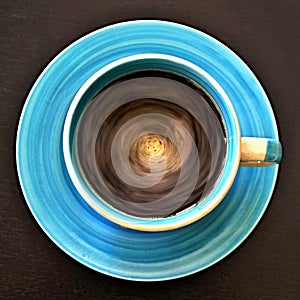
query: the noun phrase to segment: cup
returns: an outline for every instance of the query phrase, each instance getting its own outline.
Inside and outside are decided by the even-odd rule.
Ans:
[[[254,167],[260,166],[266,167],[280,162],[282,150],[279,140],[257,137],[241,137],[239,119],[227,94],[214,78],[195,64],[181,58],[169,55],[149,53],[129,56],[115,61],[102,68],[86,81],[76,94],[66,115],[63,133],[63,149],[66,166],[70,177],[75,187],[84,200],[96,211],[104,217],[123,227],[144,231],[165,231],[179,228],[195,222],[209,213],[220,203],[229,190],[236,176],[239,166]]]

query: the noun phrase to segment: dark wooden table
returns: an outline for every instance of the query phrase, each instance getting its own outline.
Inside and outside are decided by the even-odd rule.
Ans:
[[[120,0],[50,1],[0,0],[0,39],[1,63],[0,86],[1,90],[0,113],[0,263],[0,299],[210,299],[300,299],[299,220],[300,196],[300,142],[300,58],[300,1],[262,1],[164,0]],[[178,280],[156,283],[140,283],[121,280],[100,274],[85,267],[70,258],[54,245],[41,230],[27,208],[18,183],[15,160],[15,136],[18,119],[28,91],[40,72],[53,57],[67,45],[81,36],[102,26],[125,20],[152,18],[171,20],[189,25],[209,33],[229,46],[243,58],[257,75],[269,95],[279,125],[284,151],[284,157],[272,201],[264,217],[249,238],[231,255],[207,270]]]

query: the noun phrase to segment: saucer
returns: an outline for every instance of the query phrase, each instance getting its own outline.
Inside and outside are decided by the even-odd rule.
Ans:
[[[220,42],[201,32],[183,25],[161,21],[130,21],[109,26],[91,33],[72,44],[57,56],[42,73],[34,85],[26,101],[20,120],[17,137],[17,166],[20,183],[29,208],[43,230],[62,250],[81,263],[101,273],[124,279],[144,281],[157,281],[182,277],[204,269],[216,263],[230,253],[244,241],[261,218],[270,200],[277,177],[278,166],[260,167],[240,167],[232,187],[222,202],[211,213],[193,224],[180,229],[164,232],[142,232],[123,228],[103,218],[87,205],[72,184],[65,166],[62,147],[62,134],[65,117],[73,97],[84,82],[101,68],[115,60],[134,54],[151,53],[167,54],[180,57],[199,66],[216,79],[226,92],[231,100],[239,118],[242,136],[278,138],[277,128],[271,106],[259,82],[251,71],[240,58]]]

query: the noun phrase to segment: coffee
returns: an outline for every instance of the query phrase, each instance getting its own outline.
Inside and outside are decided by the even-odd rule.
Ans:
[[[199,202],[210,192],[216,183],[223,167],[226,154],[226,135],[220,115],[211,98],[202,88],[186,78],[170,72],[158,71],[138,71],[118,78],[101,88],[95,96],[89,101],[78,122],[73,149],[76,155],[82,176],[95,193],[108,204],[129,215],[146,218],[162,218],[177,214]]]

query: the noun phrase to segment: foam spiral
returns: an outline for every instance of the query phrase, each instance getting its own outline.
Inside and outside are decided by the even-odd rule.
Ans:
[[[226,145],[224,135],[224,131],[216,112],[208,102],[207,96],[202,90],[192,87],[183,80],[173,76],[149,73],[136,74],[117,81],[101,90],[92,100],[83,112],[77,129],[76,142],[76,151],[81,169],[86,180],[97,196],[115,208],[133,216],[157,218],[170,216],[183,210],[200,201],[213,187],[221,170],[225,154]]]

